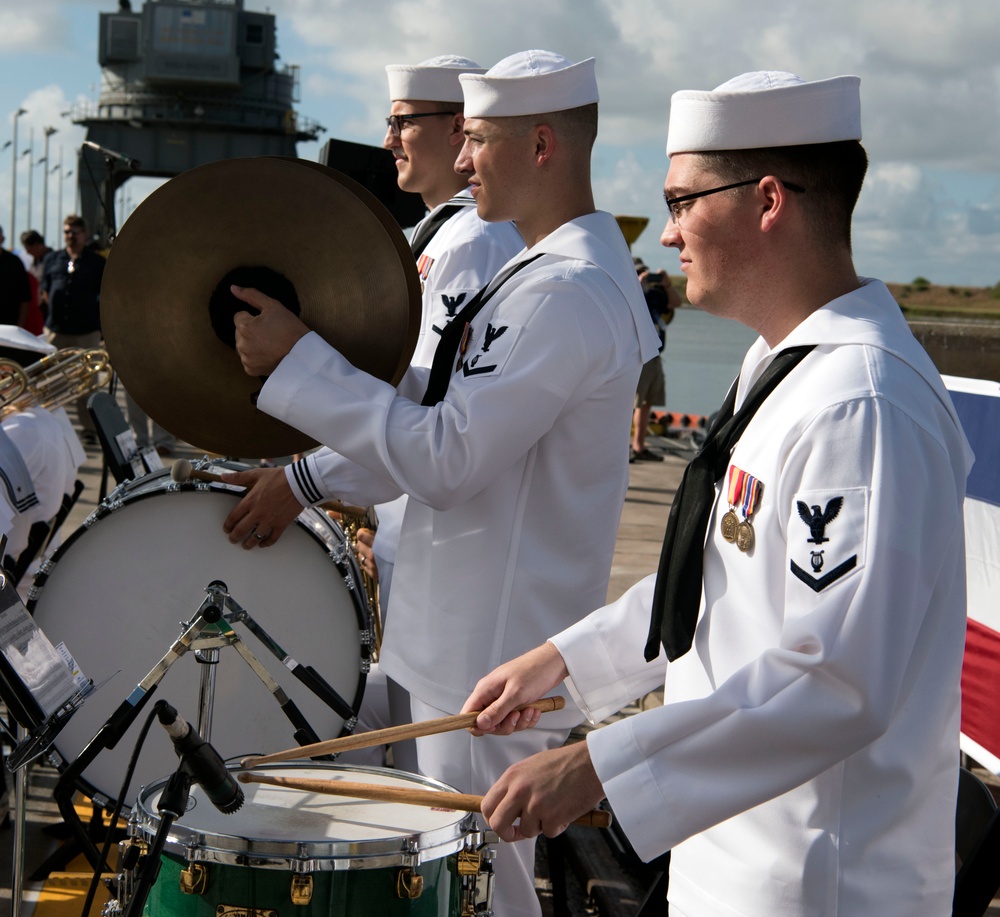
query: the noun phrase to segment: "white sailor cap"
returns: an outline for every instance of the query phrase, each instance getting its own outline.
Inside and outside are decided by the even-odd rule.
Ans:
[[[594,57],[575,64],[557,53],[541,50],[530,50],[516,53],[502,60],[484,74],[463,74],[460,78],[464,94],[466,118],[484,118],[540,114],[576,108],[599,101]]]
[[[743,74],[710,91],[679,91],[672,95],[666,151],[668,156],[682,152],[701,152],[717,150],[755,149],[861,140],[860,77],[842,76],[808,83],[795,74],[782,71],[758,71]]]
[[[470,59],[453,55],[441,55],[414,65],[389,65],[385,67],[388,78],[390,101],[401,100],[421,100],[462,103],[464,94],[458,77],[462,72],[485,73],[486,69]]]

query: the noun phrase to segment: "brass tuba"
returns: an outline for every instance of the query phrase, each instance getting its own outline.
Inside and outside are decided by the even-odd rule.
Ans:
[[[95,391],[108,383],[112,372],[107,352],[103,349],[64,348],[46,356],[25,368],[10,360],[0,361],[0,417],[36,406],[51,410],[68,404]]]
[[[338,519],[348,544],[357,555],[358,547],[358,533],[361,528],[367,528],[374,532],[378,526],[378,519],[373,507],[359,507],[350,505],[336,499],[320,504],[319,508]],[[368,609],[374,631],[374,644],[372,650],[372,661],[377,662],[382,641],[382,617],[379,594],[378,582],[373,578],[359,564],[359,570],[367,599]]]

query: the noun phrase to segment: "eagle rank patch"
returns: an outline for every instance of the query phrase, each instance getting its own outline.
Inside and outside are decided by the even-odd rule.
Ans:
[[[465,351],[460,350],[460,368],[464,377],[491,375],[498,375],[509,358],[515,342],[521,330],[521,326],[486,322],[481,329],[478,325],[470,331],[468,340],[464,343]],[[466,359],[461,358],[467,354]]]
[[[817,594],[837,582],[855,570],[863,568],[865,561],[868,488],[855,488],[846,490],[801,492],[795,495],[788,522],[788,547],[791,573]]]

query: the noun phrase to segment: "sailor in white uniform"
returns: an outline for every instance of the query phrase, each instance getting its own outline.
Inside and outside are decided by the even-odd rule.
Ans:
[[[453,168],[464,138],[460,74],[486,72],[476,62],[456,55],[441,55],[414,65],[390,65],[386,67],[390,108],[383,145],[395,158],[399,188],[420,195],[430,211],[414,229],[410,244],[418,265],[422,294],[421,326],[410,366],[429,370],[441,333],[464,303],[474,296],[524,244],[512,221],[488,223],[479,218],[466,179]],[[336,458],[332,450],[323,447],[306,458],[281,469],[256,470],[230,476],[229,481],[254,487],[251,494],[240,504],[224,525],[232,540],[248,548],[271,546],[304,507],[336,496],[323,480],[325,466]],[[375,544],[381,599],[387,606],[399,534],[406,497],[376,507],[379,523]],[[255,526],[252,538],[248,527],[237,524],[247,515],[252,515]],[[418,381],[414,390],[424,391]]]
[[[399,188],[420,195],[430,211],[412,232],[411,245],[418,267],[422,292],[421,326],[410,367],[429,370],[441,333],[459,309],[477,293],[524,244],[511,220],[488,223],[479,218],[466,179],[453,168],[464,139],[463,97],[459,74],[486,72],[476,62],[456,55],[441,55],[414,65],[390,65],[386,67],[390,108],[383,145],[395,158]],[[271,546],[304,507],[336,497],[338,455],[326,446],[281,469],[256,470],[230,476],[232,482],[253,486],[252,492],[235,509],[225,526],[232,540],[247,548]],[[375,505],[378,524],[372,549],[383,619],[387,621],[395,562],[407,496]],[[407,721],[410,698],[376,666],[369,672],[358,729],[371,730]],[[394,766],[411,771],[417,767],[412,743],[397,743],[394,749]],[[382,749],[348,755],[354,764],[381,764]],[[415,383],[404,377],[399,388],[419,400],[425,384],[418,375]],[[239,520],[250,514],[257,529],[248,537],[249,526],[238,526]]]
[[[960,678],[965,629],[965,578],[962,504],[972,456],[941,379],[882,283],[856,277],[850,254],[850,217],[868,162],[861,145],[859,79],[850,76],[809,83],[784,72],[746,74],[710,92],[679,92],[672,97],[665,196],[671,213],[661,242],[678,249],[692,303],[758,330],[732,395],[733,421],[714,428],[703,453],[687,470],[670,522],[659,573],[531,652],[484,677],[467,702],[484,730],[522,729],[536,718],[503,719],[513,706],[563,680],[589,718],[596,722],[658,684],[665,684],[665,705],[590,732],[586,742],[536,756],[512,768],[487,795],[482,808],[503,838],[555,831],[606,796],[637,852],[646,860],[672,850],[668,894],[671,917],[948,915],[953,893]]]
[[[63,407],[47,409],[29,401],[22,410],[7,412],[0,422],[0,451],[4,456],[0,463],[0,533],[7,534],[6,554],[15,560],[28,545],[31,528],[37,522],[49,523],[60,510],[64,497],[73,492],[78,470],[87,456]],[[17,326],[1,325],[0,330],[0,346],[24,367],[57,350],[41,338]],[[53,550],[60,543],[57,535],[48,547]]]
[[[426,389],[397,390],[359,371],[277,303],[252,290],[236,291],[262,313],[237,315],[238,350],[249,373],[270,375],[257,406],[333,447],[343,458],[343,469],[325,478],[343,498],[366,504],[409,493],[380,665],[386,674],[410,691],[414,721],[457,711],[482,671],[517,655],[605,598],[615,536],[628,478],[627,444],[632,400],[641,365],[658,347],[626,244],[612,215],[595,210],[590,184],[590,153],[596,133],[597,89],[593,59],[575,64],[552,52],[532,51],[510,56],[483,75],[463,74],[466,140],[456,166],[468,179],[481,217],[489,221],[515,220],[527,247],[450,326],[457,333],[439,346],[431,372],[421,374]],[[572,708],[551,715],[534,736],[480,740],[462,732],[418,740],[419,769],[469,793],[484,792],[511,762],[535,751],[561,745],[581,714]],[[505,845],[497,863],[496,913],[505,917],[541,913],[533,885],[534,844]]]

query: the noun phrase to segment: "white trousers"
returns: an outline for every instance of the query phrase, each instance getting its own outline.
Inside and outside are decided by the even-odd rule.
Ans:
[[[354,731],[355,735],[390,727],[403,725],[410,722],[410,702],[409,693],[395,682],[385,676],[375,662],[367,675],[362,703],[358,715],[358,723]],[[387,766],[387,746],[380,745],[342,753],[337,758],[337,763],[355,766]],[[392,743],[392,766],[396,769],[418,774],[416,746],[413,740]]]
[[[536,753],[563,745],[571,732],[569,727],[549,729],[539,726],[508,736],[474,737],[465,729],[393,744],[392,759],[394,768],[438,780],[464,793],[484,795],[509,766]],[[493,905],[495,917],[540,917],[541,910],[534,884],[535,860],[535,843],[533,839],[512,843],[500,842],[496,848],[494,895]],[[417,723],[450,715],[455,712],[438,709],[415,698],[381,672],[376,663],[368,675],[356,734],[412,721]],[[383,766],[386,762],[384,745],[340,754],[336,763],[360,766]]]
[[[461,792],[482,795],[486,793],[509,766],[536,753],[561,746],[569,736],[570,728],[548,729],[541,725],[512,735],[474,737],[466,729],[416,739],[419,772],[425,776],[442,781]],[[500,842],[497,848],[493,905],[495,917],[541,917],[541,909],[534,886],[535,840],[531,839],[512,843]],[[455,712],[437,709],[411,696],[410,706],[413,723],[449,715]]]

